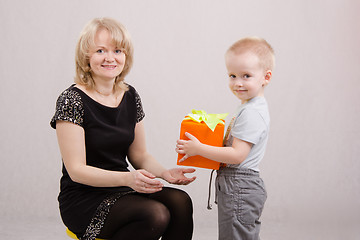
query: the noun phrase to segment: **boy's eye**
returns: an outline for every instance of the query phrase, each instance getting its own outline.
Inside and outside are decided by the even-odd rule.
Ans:
[[[234,79],[237,77],[233,74],[231,74],[230,73],[229,78]]]
[[[248,74],[244,74],[243,77],[245,79],[250,78],[250,75]]]

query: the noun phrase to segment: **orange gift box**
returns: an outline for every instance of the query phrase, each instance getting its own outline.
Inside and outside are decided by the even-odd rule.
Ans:
[[[194,119],[188,116],[183,120],[181,124],[180,135],[180,139],[187,140],[189,139],[185,135],[185,131],[196,137],[201,143],[213,146],[222,147],[223,145],[223,139],[225,124],[223,118],[225,118],[227,114],[211,114],[211,116],[215,116],[217,119],[214,125],[214,121],[211,128],[206,122],[208,114],[203,111],[199,111],[193,110],[192,113],[199,112],[205,113],[205,122],[201,118]],[[179,160],[183,158],[184,154],[178,154],[177,165],[191,166],[196,167],[219,170],[220,163],[203,157],[198,155],[190,157],[180,163]]]

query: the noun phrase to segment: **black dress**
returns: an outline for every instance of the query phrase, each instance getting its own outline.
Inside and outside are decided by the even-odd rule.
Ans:
[[[136,123],[141,121],[145,116],[143,110],[140,97],[134,88],[129,85],[129,90],[125,92],[123,98],[118,107],[110,107],[102,105],[91,98],[81,90],[73,85],[60,94],[56,106],[56,111],[50,123],[53,128],[56,128],[56,120],[68,121],[83,127],[85,133],[86,161],[87,165],[114,171],[129,171],[126,159],[129,147],[134,139],[134,131]],[[72,181],[63,164],[62,177],[60,183],[59,206],[62,219],[65,225],[80,238],[88,240],[93,239],[99,234],[102,227],[111,207],[121,196],[134,192],[130,187],[94,187],[77,183]]]

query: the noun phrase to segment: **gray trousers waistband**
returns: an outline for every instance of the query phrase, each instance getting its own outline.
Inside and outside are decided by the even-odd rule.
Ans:
[[[223,167],[216,171],[218,175],[231,176],[241,175],[246,176],[246,175],[251,176],[255,176],[259,177],[259,172],[250,169],[242,168],[233,168]]]

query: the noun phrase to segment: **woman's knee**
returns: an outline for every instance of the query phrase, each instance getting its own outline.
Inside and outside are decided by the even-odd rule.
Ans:
[[[167,229],[166,228],[170,221],[170,213],[166,206],[159,202],[154,202],[144,211],[143,220],[147,222],[145,223],[153,228]]]
[[[192,206],[192,200],[190,196],[184,191],[180,190],[180,194],[179,192],[180,195],[179,200],[180,198],[182,202],[183,201],[184,204]]]
[[[191,197],[184,191],[179,189],[174,189],[176,190],[172,192],[171,197],[176,208],[181,208],[184,210],[193,211],[193,205]]]

